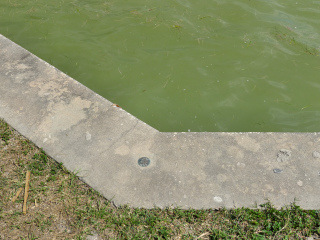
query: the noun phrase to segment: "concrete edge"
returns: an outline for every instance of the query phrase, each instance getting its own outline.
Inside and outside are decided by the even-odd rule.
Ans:
[[[318,209],[320,205],[319,195],[320,191],[320,133],[161,133],[92,91],[78,82],[6,38],[0,34],[0,116],[14,128],[41,148],[54,159],[62,163],[71,171],[77,171],[85,182],[98,191],[108,199],[112,199],[117,205],[128,204],[132,206],[145,208],[175,206],[186,208],[254,207],[269,200],[277,207],[287,205],[297,200],[297,204],[306,209]]]

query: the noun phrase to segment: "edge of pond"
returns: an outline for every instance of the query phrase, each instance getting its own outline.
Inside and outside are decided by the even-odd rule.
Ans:
[[[254,132],[237,133],[233,132],[173,133],[160,132],[125,111],[8,39],[0,34],[0,117],[57,161],[63,163],[68,170],[75,172],[85,182],[117,205],[128,204],[133,207],[142,207],[146,208],[176,206],[184,208],[214,208],[255,207],[269,199],[277,208],[296,201],[303,209],[320,209],[320,133],[262,133]]]

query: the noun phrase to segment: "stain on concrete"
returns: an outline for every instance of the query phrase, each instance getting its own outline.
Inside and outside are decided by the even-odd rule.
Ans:
[[[240,134],[242,135],[235,136],[235,140],[236,140],[238,145],[242,146],[244,148],[249,151],[256,152],[258,152],[259,151],[261,147],[259,143],[253,138],[252,138],[248,135],[244,134]]]
[[[119,155],[124,156],[128,155],[130,152],[130,148],[126,145],[122,145],[118,147],[115,149],[115,154]]]
[[[292,151],[290,150],[284,149],[282,149],[278,152],[277,157],[277,161],[280,162],[285,162],[289,160],[290,160]]]
[[[245,168],[246,166],[247,165],[243,162],[237,162],[236,166],[237,164],[237,167],[241,168]]]
[[[48,137],[55,141],[57,139],[52,137],[57,136],[60,132],[71,128],[71,127],[76,125],[87,117],[86,114],[85,109],[90,108],[91,102],[87,100],[81,99],[80,97],[76,97],[68,103],[62,101],[55,104],[50,104],[48,107],[47,112],[39,126],[39,130],[44,137]]]
[[[244,155],[243,150],[240,148],[236,146],[229,146],[227,149],[228,153],[233,157],[236,159],[240,159],[239,160],[243,159]]]
[[[69,92],[67,86],[67,82],[62,79],[58,77],[58,73],[52,68],[47,69],[46,71],[51,80],[49,82],[47,79],[43,79],[43,77],[40,77],[30,82],[29,81],[29,86],[33,88],[37,88],[37,92],[39,97],[43,97],[49,101],[51,101],[55,99],[59,99],[62,95],[63,94]]]

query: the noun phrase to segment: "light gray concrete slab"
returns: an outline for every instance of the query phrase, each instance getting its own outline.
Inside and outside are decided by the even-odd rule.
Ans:
[[[320,209],[320,133],[161,133],[110,102],[3,36],[0,34],[0,117],[33,142],[56,160],[63,163],[70,171],[76,172],[87,183],[117,205],[128,204],[134,207],[150,208],[154,207],[179,206],[185,208],[254,207],[269,200],[278,207],[289,204],[296,200],[298,205],[306,209]],[[150,159],[150,165],[143,167],[137,163],[142,156]]]

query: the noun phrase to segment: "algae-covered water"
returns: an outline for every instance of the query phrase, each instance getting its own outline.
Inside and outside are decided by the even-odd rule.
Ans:
[[[196,1],[186,0],[137,0],[133,1],[125,0],[104,1],[99,0],[0,0],[0,33],[42,58],[98,93],[147,123],[161,131],[277,131],[281,132],[320,131],[320,1],[264,0],[200,0]]]

